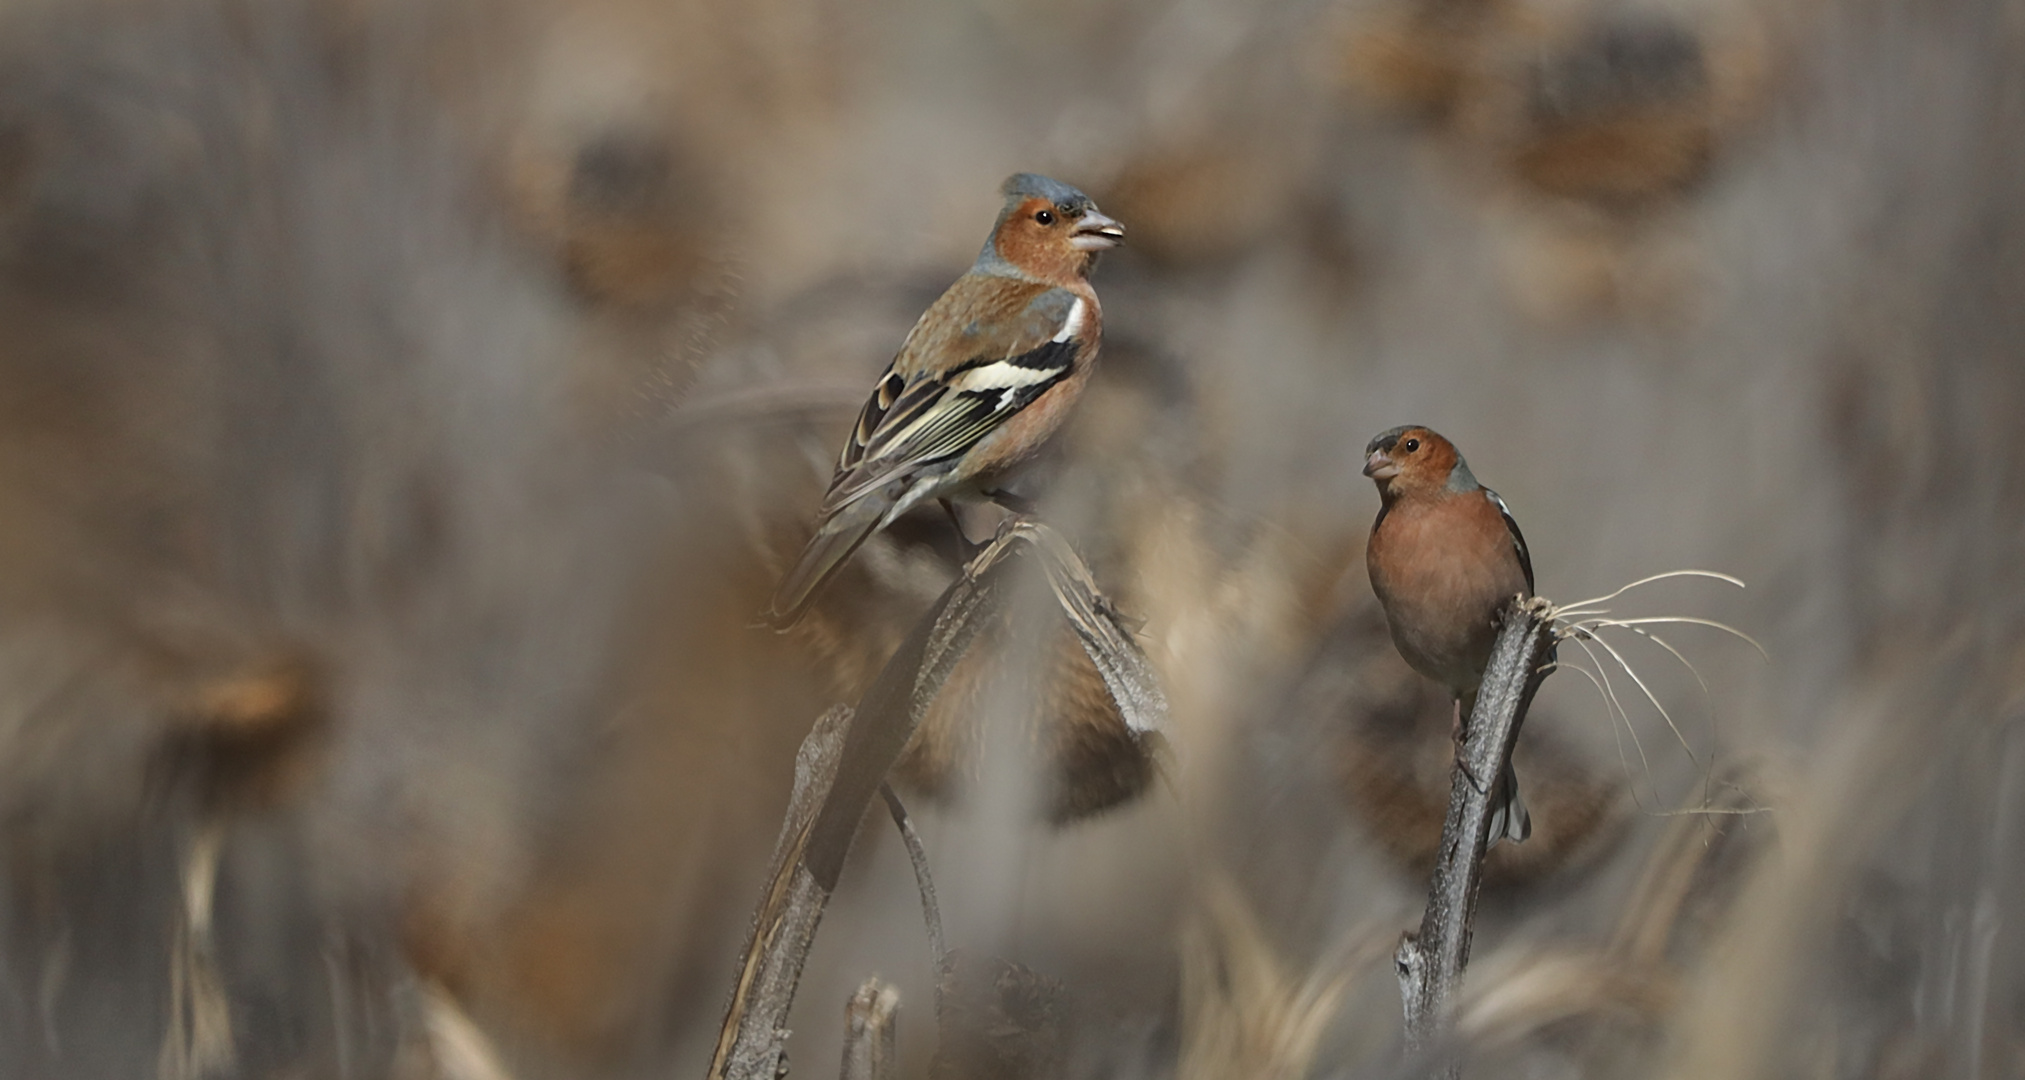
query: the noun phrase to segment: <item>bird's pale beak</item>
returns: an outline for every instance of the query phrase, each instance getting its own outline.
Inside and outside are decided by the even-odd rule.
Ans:
[[[1378,480],[1387,480],[1399,475],[1399,466],[1390,459],[1383,450],[1375,450],[1370,454],[1362,471],[1365,476]]]
[[[1070,240],[1071,247],[1083,251],[1101,251],[1116,247],[1122,244],[1125,233],[1123,226],[1117,221],[1094,210],[1089,210],[1078,220]]]

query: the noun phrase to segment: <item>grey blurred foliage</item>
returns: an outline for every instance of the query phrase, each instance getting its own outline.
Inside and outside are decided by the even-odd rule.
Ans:
[[[1105,0],[422,0],[18,0],[0,7],[0,1077],[632,1077],[703,1074],[811,720],[859,696],[962,561],[944,521],[924,514],[865,548],[801,629],[780,637],[750,627],[797,545],[858,400],[918,312],[974,256],[1005,174],[1032,169],[1078,184],[1131,230],[1098,272],[1107,348],[1041,504],[1133,628],[1166,697],[1171,760],[1154,768],[1073,632],[988,638],[961,663],[895,772],[931,856],[951,944],[1049,986],[1054,1076],[1389,1076],[1403,1060],[1391,947],[1418,916],[1447,786],[1447,707],[1392,655],[1360,566],[1375,499],[1356,457],[1372,432],[1416,421],[1450,434],[1526,527],[1544,595],[1565,602],[1675,567],[1732,572],[1747,590],[1666,581],[1620,598],[1615,613],[1719,618],[1765,643],[1772,662],[1704,627],[1659,627],[1709,687],[1649,641],[1615,638],[1683,734],[1627,694],[1629,732],[1572,671],[1548,681],[1519,741],[1536,836],[1493,853],[1457,1026],[1467,1075],[1997,1077],[2025,1071],[2025,560],[2025,12],[1996,0]],[[907,855],[876,814],[845,865],[790,1018],[798,1075],[842,1059],[841,1008],[873,974],[898,993],[897,1076],[930,1068],[932,977]]]

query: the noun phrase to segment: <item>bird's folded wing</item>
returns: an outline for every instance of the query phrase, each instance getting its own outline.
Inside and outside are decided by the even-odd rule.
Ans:
[[[1528,594],[1532,594],[1535,589],[1534,571],[1530,557],[1529,549],[1520,528],[1505,502],[1495,491],[1484,487],[1483,492],[1497,508],[1509,533],[1517,555],[1526,583]]]
[[[1084,347],[1085,301],[1064,289],[1047,289],[1032,297],[996,332],[978,330],[975,322],[953,330],[930,325],[938,313],[932,308],[864,405],[824,502],[825,511],[834,510],[913,471],[955,459],[1071,373],[1077,352]],[[939,367],[919,354],[923,348],[970,354],[958,364]]]

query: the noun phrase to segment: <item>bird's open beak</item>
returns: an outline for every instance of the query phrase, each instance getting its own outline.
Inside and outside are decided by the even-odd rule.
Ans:
[[[1383,450],[1375,450],[1370,454],[1362,471],[1365,476],[1378,480],[1386,480],[1398,476],[1399,466],[1390,459]]]
[[[1116,247],[1122,244],[1125,233],[1123,226],[1116,221],[1094,210],[1089,210],[1078,220],[1070,241],[1072,247],[1081,251],[1101,251]]]

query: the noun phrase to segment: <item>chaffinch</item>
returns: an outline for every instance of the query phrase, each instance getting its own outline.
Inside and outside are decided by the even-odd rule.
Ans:
[[[814,536],[776,589],[766,618],[776,630],[786,630],[801,619],[820,587],[869,536],[928,499],[993,499],[1017,508],[1020,503],[999,487],[1016,467],[1031,459],[1063,422],[1091,374],[1101,339],[1101,308],[1087,277],[1099,253],[1121,243],[1125,230],[1077,189],[1040,175],[1014,174],[1003,184],[1004,206],[976,262],[918,320],[865,403],[820,507]]]
[[[1495,615],[1513,596],[1533,594],[1534,577],[1527,544],[1502,498],[1479,483],[1452,442],[1423,426],[1399,426],[1381,434],[1369,442],[1363,474],[1375,480],[1383,501],[1367,547],[1367,570],[1399,653],[1413,669],[1444,686],[1456,701],[1455,730],[1458,735],[1471,711],[1496,635]],[[1494,789],[1489,838],[1523,841],[1532,830],[1509,760]]]

